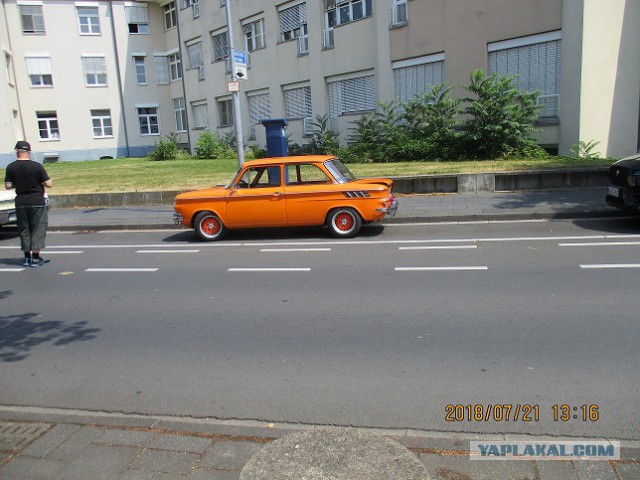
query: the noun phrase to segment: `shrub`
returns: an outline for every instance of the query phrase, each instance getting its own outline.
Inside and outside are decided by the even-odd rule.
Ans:
[[[236,153],[234,149],[228,145],[228,140],[219,137],[209,132],[205,131],[199,135],[196,143],[195,152],[197,158],[204,159],[232,158],[236,157]]]
[[[601,142],[592,140],[588,142],[580,141],[576,144],[571,147],[571,156],[576,158],[585,159],[601,159],[602,157],[600,152],[594,151],[594,148]]]
[[[147,154],[148,158],[153,161],[163,161],[176,159],[181,151],[180,146],[177,141],[175,135],[170,135],[165,137],[165,140],[161,140],[156,143],[154,149]]]
[[[526,148],[536,146],[535,141],[529,136],[534,130],[534,123],[540,108],[536,103],[537,92],[527,92],[518,90],[514,76],[501,76],[494,74],[485,77],[483,70],[476,70],[470,74],[470,83],[463,87],[474,96],[463,99],[466,106],[464,113],[469,117],[463,124],[463,134],[465,154],[471,158],[483,158],[490,159],[519,154]]]

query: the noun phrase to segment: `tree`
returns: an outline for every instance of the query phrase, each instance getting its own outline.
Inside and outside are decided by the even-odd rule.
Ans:
[[[463,112],[469,117],[463,122],[464,146],[467,157],[489,159],[520,154],[527,149],[536,148],[536,142],[529,136],[535,131],[534,126],[540,107],[535,103],[539,92],[525,92],[517,88],[516,77],[493,74],[485,77],[483,70],[475,70],[470,77],[470,83],[463,87],[475,97],[467,97],[462,101],[467,105]]]

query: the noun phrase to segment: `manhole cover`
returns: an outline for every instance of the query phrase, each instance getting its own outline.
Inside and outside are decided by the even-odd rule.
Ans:
[[[0,452],[16,454],[22,450],[32,442],[48,431],[51,425],[47,424],[35,423],[7,422],[0,422]]]

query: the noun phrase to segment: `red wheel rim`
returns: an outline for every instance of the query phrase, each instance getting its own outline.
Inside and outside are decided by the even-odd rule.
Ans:
[[[347,212],[341,212],[336,215],[334,219],[334,224],[337,229],[343,232],[348,232],[354,227],[355,221],[354,216]]]
[[[221,223],[217,218],[213,217],[207,217],[202,221],[201,226],[202,232],[208,236],[213,236],[217,235],[220,231],[221,227]]]

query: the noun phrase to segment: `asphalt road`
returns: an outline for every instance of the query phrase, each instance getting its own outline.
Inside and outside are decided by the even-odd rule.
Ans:
[[[406,225],[366,228],[356,240],[333,240],[320,230],[243,232],[218,243],[201,243],[188,231],[51,233],[46,254],[53,262],[42,268],[22,269],[15,234],[0,232],[0,404],[321,424],[427,429],[441,431],[521,433],[640,439],[640,295],[640,226],[636,220],[618,220]]]

